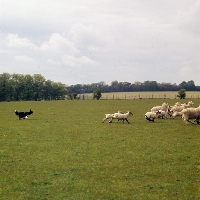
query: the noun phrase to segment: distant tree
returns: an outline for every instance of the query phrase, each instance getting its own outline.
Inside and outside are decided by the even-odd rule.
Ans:
[[[185,99],[186,95],[186,90],[184,89],[180,89],[178,92],[177,98],[178,97],[181,99]]]
[[[143,84],[143,90],[146,91],[154,91],[158,90],[158,85],[156,81],[145,81]]]
[[[117,80],[113,81],[112,81],[110,86],[112,91],[115,92],[119,91],[119,84]]]
[[[33,77],[33,92],[34,90],[33,94],[35,96],[33,97],[35,101],[41,100],[43,96],[43,91],[44,87],[43,87],[45,82],[45,78],[40,74],[34,74]]]
[[[72,96],[73,94],[73,99],[77,99],[77,93],[73,93]]]
[[[95,99],[99,100],[101,98],[102,94],[100,93],[102,93],[101,89],[97,88],[93,93],[93,99]]]
[[[53,82],[52,85],[52,99],[57,100],[61,100],[65,99],[65,94],[66,96],[68,92],[65,85],[60,82]]]
[[[188,91],[192,91],[196,90],[196,88],[195,84],[193,80],[187,82],[183,81],[183,82],[179,84],[180,88],[186,89]]]
[[[193,80],[187,82],[187,88],[188,86],[187,90],[192,91],[194,91],[196,88],[195,84]]]
[[[67,95],[69,100],[71,100],[80,99],[76,96],[79,94],[75,93],[70,93]]]
[[[0,101],[10,101],[11,97],[12,90],[11,83],[11,75],[7,73],[2,73],[4,74],[0,74]]]

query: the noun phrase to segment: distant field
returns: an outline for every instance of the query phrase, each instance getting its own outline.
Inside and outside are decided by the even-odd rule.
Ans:
[[[30,199],[45,199],[52,200],[56,199],[77,200],[144,200],[148,199],[158,200],[162,199],[177,200],[195,200],[200,199],[200,140],[199,133],[200,125],[185,124],[181,118],[161,120],[157,118],[154,123],[145,120],[143,115],[155,105],[161,105],[164,101],[173,106],[177,99],[137,99],[133,100],[105,100],[69,101],[11,102],[0,102],[0,109],[1,113],[0,118],[1,123],[0,130],[0,200],[17,199],[23,200]],[[111,124],[107,122],[101,123],[105,113],[112,113],[120,110],[133,112],[133,116],[129,119],[130,124],[115,121]],[[35,113],[28,119],[20,120],[14,114],[14,110],[29,110],[31,108]],[[200,99],[194,99],[195,106],[200,105]],[[189,100],[179,100],[183,103]]]
[[[169,91],[165,92],[156,92],[152,91],[154,92],[122,92],[106,93],[102,93],[102,95],[101,99],[152,99],[150,98],[157,99],[178,99],[177,96],[178,92],[173,92]],[[186,99],[199,99],[200,97],[200,92],[192,91],[186,91]],[[87,99],[92,99],[93,95],[94,94],[88,93],[90,94],[86,93],[88,94],[84,94],[84,98]],[[83,98],[83,94],[80,94],[81,99]]]

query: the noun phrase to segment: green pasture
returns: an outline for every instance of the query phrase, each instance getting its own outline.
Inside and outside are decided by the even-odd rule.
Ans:
[[[157,118],[154,123],[146,120],[143,115],[155,105],[161,105],[164,101],[173,105],[178,99],[137,99],[133,100],[92,100],[21,102],[0,102],[0,186],[0,200],[23,200],[30,199],[53,200],[57,199],[76,200],[156,200],[195,200],[200,199],[200,125],[186,124],[181,118],[161,120]],[[133,115],[129,120],[130,124],[115,120],[111,123],[101,123],[105,113],[113,113],[119,110],[124,111],[132,111]],[[34,113],[29,119],[19,120],[14,113],[14,109],[21,111],[32,109]],[[200,99],[192,99],[196,107],[200,104]],[[182,103],[189,100],[181,100]]]

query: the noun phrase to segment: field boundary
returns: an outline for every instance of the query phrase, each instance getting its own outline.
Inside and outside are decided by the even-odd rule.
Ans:
[[[102,100],[123,100],[144,99],[179,99],[177,96],[178,92],[116,92],[114,93],[102,93],[101,101]],[[186,98],[184,99],[199,99],[200,97],[200,92],[198,91],[188,91],[190,92],[186,92]],[[84,100],[89,100],[93,99],[93,94],[91,93],[88,93],[84,94],[79,94],[79,99]]]

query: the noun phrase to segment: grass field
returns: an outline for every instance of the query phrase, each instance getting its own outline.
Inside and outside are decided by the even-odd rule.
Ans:
[[[57,199],[78,200],[123,200],[163,199],[170,200],[195,200],[200,199],[200,125],[185,124],[182,119],[156,119],[154,123],[144,119],[143,115],[155,105],[163,104],[163,99],[138,99],[136,100],[103,100],[67,101],[11,102],[0,103],[1,116],[0,137],[0,200],[46,199],[51,200]],[[133,116],[129,119],[130,124],[115,121],[111,124],[107,122],[101,123],[105,113],[112,113],[120,110],[133,112]],[[19,121],[13,110],[29,110],[31,108],[35,113],[28,119]],[[172,99],[164,100],[172,105],[178,100]],[[192,99],[196,107],[200,104],[200,99]],[[181,100],[182,103],[189,100]]]

